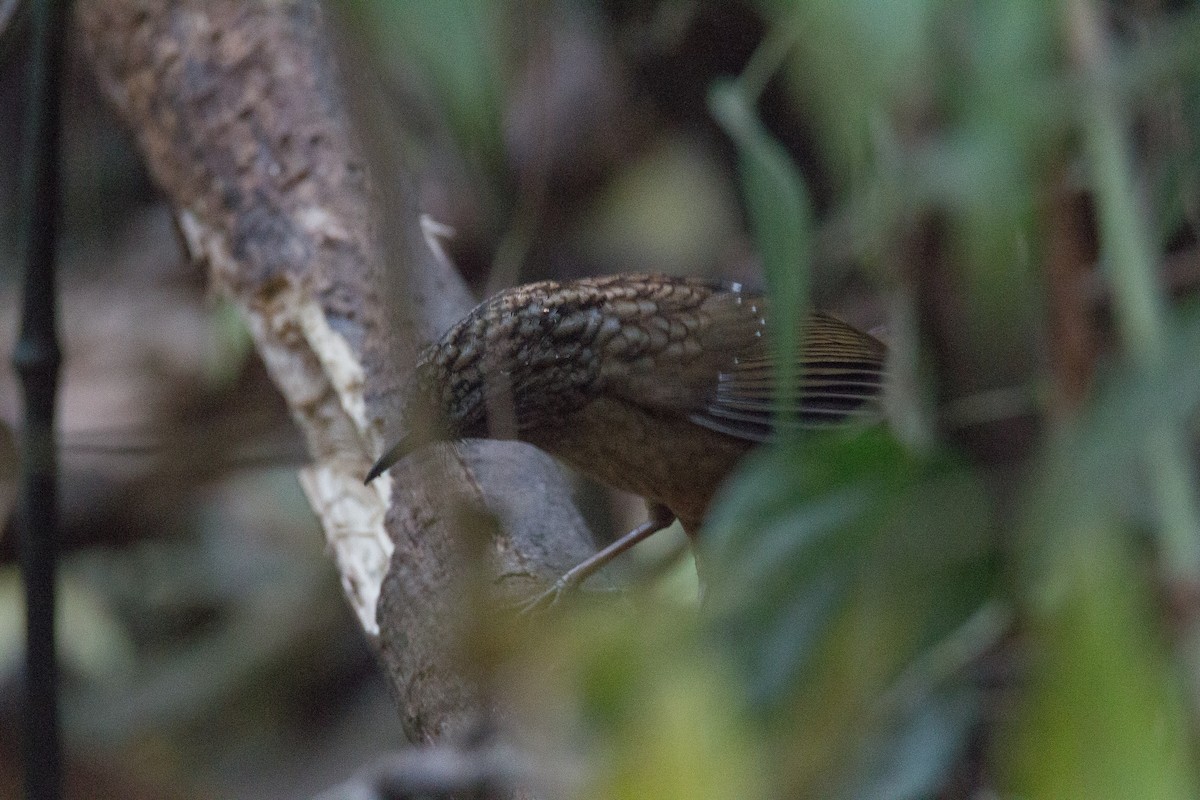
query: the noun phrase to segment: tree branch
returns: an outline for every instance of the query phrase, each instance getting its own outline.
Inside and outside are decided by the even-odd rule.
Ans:
[[[514,445],[481,445],[443,453],[436,481],[410,460],[370,487],[361,480],[397,421],[390,402],[421,342],[466,312],[472,300],[452,266],[434,256],[420,234],[414,200],[388,173],[368,164],[338,75],[327,20],[316,0],[83,0],[78,4],[83,37],[102,87],[132,129],[154,178],[168,197],[191,257],[207,265],[214,287],[239,307],[261,356],[305,437],[312,462],[299,477],[324,529],[350,602],[379,648],[409,735],[422,743],[463,728],[487,704],[462,668],[447,632],[460,630],[458,589],[470,565],[463,546],[462,514],[446,513],[448,499],[487,509],[502,523],[480,541],[506,590],[525,595],[591,551],[591,544],[559,468],[535,450]],[[381,218],[374,196],[397,192],[408,211],[400,220]],[[397,298],[384,284],[385,264],[406,266]]]

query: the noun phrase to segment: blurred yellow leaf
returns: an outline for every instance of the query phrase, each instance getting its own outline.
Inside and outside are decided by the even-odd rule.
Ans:
[[[1035,589],[1033,633],[1030,645],[1035,656],[1029,692],[1011,730],[998,738],[1010,788],[1023,798],[1158,799],[1195,798],[1198,788],[1192,766],[1184,699],[1167,665],[1165,650],[1148,621],[1156,619],[1123,541],[1123,531],[1101,515],[1092,514],[1056,534],[1061,547],[1047,552],[1046,579]]]
[[[598,798],[651,798],[689,800],[696,798],[743,800],[767,796],[763,755],[755,747],[756,741],[745,714],[740,712],[733,689],[737,683],[714,663],[704,659],[674,664],[670,670],[656,671],[632,711],[609,739],[610,757],[589,789],[588,796]]]

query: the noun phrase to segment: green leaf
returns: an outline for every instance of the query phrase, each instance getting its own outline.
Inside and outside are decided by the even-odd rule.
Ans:
[[[501,164],[503,148],[502,121],[512,66],[508,58],[514,43],[513,15],[509,4],[478,2],[474,0],[440,0],[432,3],[413,0],[353,0],[351,11],[361,17],[360,30],[371,39],[368,43],[376,54],[381,68],[390,71],[396,84],[415,92],[431,88],[463,151],[477,163],[495,170]]]
[[[856,178],[864,178],[872,162],[872,136],[893,110],[914,108],[923,102],[933,82],[937,40],[936,16],[945,4],[937,0],[760,0],[759,4],[776,25],[798,26],[801,32],[783,76],[804,111],[806,123],[815,126],[825,164],[842,179],[843,186],[853,186]]]
[[[769,332],[777,348],[777,386],[780,414],[795,407],[792,396],[795,392],[799,342],[797,334],[808,303],[808,283],[813,235],[812,209],[805,183],[786,151],[760,123],[746,94],[737,82],[725,81],[715,84],[708,95],[710,112],[737,148],[742,191],[749,215],[751,227],[761,256],[771,304]]]
[[[925,665],[924,655],[961,627],[993,593],[994,558],[988,537],[991,511],[979,482],[972,473],[948,461],[916,458],[886,431],[878,428],[816,435],[755,454],[729,485],[712,513],[699,556],[708,583],[706,601],[716,636],[743,665],[751,705],[776,726],[791,789],[804,796],[820,786],[822,796],[871,796],[868,786],[891,786],[902,792],[885,796],[918,796],[936,786],[962,749],[977,713],[971,690],[958,685],[956,674],[963,664],[938,671]],[[887,699],[903,676],[915,670],[920,677],[901,703]]]
[[[934,694],[912,708],[902,717],[867,741],[862,766],[839,797],[852,798],[887,798],[891,800],[915,800],[931,797],[931,791],[945,781],[978,719],[979,699],[976,692],[960,687]]]
[[[1199,789],[1192,761],[1193,745],[1188,734],[1186,705],[1169,669],[1143,578],[1139,576],[1124,533],[1104,511],[1091,511],[1071,497],[1052,527],[1039,531],[1051,546],[1038,551],[1038,579],[1025,584],[1031,612],[1031,667],[1028,691],[1015,724],[999,736],[1005,777],[1012,792],[1029,799],[1062,797],[1171,799],[1195,798]]]
[[[1024,502],[1025,519],[1018,551],[1018,585],[1028,621],[1028,647],[1032,669],[1017,719],[999,738],[1004,777],[1013,790],[1026,797],[1153,798],[1195,797],[1199,787],[1192,757],[1196,745],[1188,727],[1189,707],[1169,665],[1160,607],[1154,605],[1149,553],[1133,546],[1132,529],[1164,511],[1145,490],[1150,467],[1145,458],[1150,437],[1165,424],[1178,427],[1200,407],[1200,372],[1194,365],[1200,341],[1200,314],[1194,309],[1179,313],[1167,328],[1166,370],[1149,376],[1137,365],[1126,362],[1112,366],[1102,377],[1088,412],[1050,438]],[[1185,633],[1177,647],[1183,666],[1194,670],[1193,645]]]

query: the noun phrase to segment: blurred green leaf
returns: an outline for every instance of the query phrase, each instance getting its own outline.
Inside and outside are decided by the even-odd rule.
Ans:
[[[698,797],[735,800],[768,796],[761,754],[754,746],[756,739],[743,719],[734,692],[730,691],[732,681],[710,663],[691,661],[677,664],[669,673],[658,673],[658,679],[640,697],[629,718],[609,741],[613,749],[607,772],[591,787],[588,796],[634,800],[649,798],[688,800]]]
[[[1042,473],[1055,481],[1056,492],[1064,498],[1041,498],[1045,507],[1038,513],[1051,514],[1056,507],[1064,514],[1058,524],[1066,524],[1073,513],[1070,498],[1089,508],[1097,504],[1102,508],[1119,513],[1126,519],[1141,519],[1148,509],[1145,485],[1144,441],[1163,424],[1182,433],[1200,408],[1200,369],[1196,369],[1196,353],[1200,352],[1200,304],[1194,303],[1168,317],[1164,368],[1149,376],[1127,359],[1109,363],[1099,376],[1092,401],[1072,425],[1059,429],[1047,443]]]
[[[1177,314],[1167,328],[1167,368],[1153,376],[1127,361],[1112,365],[1101,378],[1089,410],[1050,437],[1022,505],[1026,515],[1019,552],[1018,584],[1030,624],[1028,650],[1035,655],[1019,715],[1002,737],[1001,760],[1011,788],[1027,797],[1166,798],[1194,797],[1199,787],[1193,760],[1195,741],[1188,728],[1189,707],[1170,667],[1160,615],[1153,606],[1147,551],[1133,547],[1130,531],[1163,511],[1147,493],[1146,443],[1164,423],[1177,429],[1200,408],[1200,372],[1194,365],[1200,342],[1200,310],[1192,308]]]
[[[789,86],[804,107],[806,120],[818,127],[818,143],[828,165],[851,186],[865,175],[871,161],[873,129],[885,122],[893,111],[924,105],[931,85],[936,13],[946,5],[938,0],[855,0],[833,3],[816,0],[761,0],[760,5],[775,25],[799,26],[798,44],[785,74]]]
[[[546,625],[536,625],[537,642],[522,642],[504,683],[528,711],[532,706],[536,731],[551,738],[548,757],[582,757],[586,777],[577,797],[686,800],[699,797],[736,800],[772,797],[772,777],[766,767],[761,731],[741,705],[740,684],[726,654],[699,636],[695,613],[652,604],[631,615],[627,606],[577,604]]]
[[[900,704],[883,702],[906,670],[921,669],[919,657],[965,623],[993,593],[994,558],[989,540],[991,509],[978,478],[950,461],[919,458],[908,452],[884,429],[821,434],[756,454],[727,488],[711,516],[700,557],[709,592],[706,600],[718,637],[743,666],[753,707],[779,728],[788,785],[802,795],[822,786],[821,796],[872,796],[867,786],[892,786],[902,796],[921,796],[941,780],[959,753],[976,718],[975,705],[954,672],[930,676]]]
[[[963,5],[954,21],[970,33],[946,58],[958,67],[943,72],[942,95],[951,124],[943,140],[955,166],[937,206],[946,213],[948,258],[961,279],[966,308],[962,333],[977,373],[971,390],[980,391],[1032,379],[1027,369],[1037,353],[1036,334],[1043,325],[1044,307],[1037,272],[1045,238],[1045,198],[1053,189],[1058,161],[1064,157],[1066,118],[1055,110],[1064,102],[1059,71],[1058,19],[1053,5],[1039,0],[988,0]]]
[[[860,770],[848,780],[846,789],[837,796],[847,798],[887,798],[891,800],[916,800],[929,797],[931,789],[945,781],[972,730],[978,723],[979,699],[974,691],[960,687],[923,697],[891,726],[868,738],[864,746],[865,755]]]
[[[1052,546],[1038,550],[1037,580],[1026,585],[1033,624],[1028,645],[1035,654],[1027,692],[1015,725],[1000,737],[1003,764],[1010,788],[1022,798],[1195,798],[1199,789],[1192,761],[1194,743],[1188,735],[1186,705],[1167,663],[1161,636],[1145,624],[1155,617],[1122,530],[1097,504],[1090,514],[1081,497],[1066,495],[1064,509],[1036,533]]]
[[[354,0],[354,12],[362,21],[358,29],[374,39],[368,43],[382,68],[391,73],[395,85],[413,89],[432,89],[462,148],[478,164],[495,170],[502,163],[503,143],[502,124],[511,66],[509,57],[513,47],[512,4],[471,0],[441,0],[431,3],[418,0]]]
[[[782,414],[795,407],[792,399],[797,383],[798,349],[800,345],[797,334],[808,304],[808,288],[813,236],[812,209],[804,180],[783,148],[760,123],[752,107],[752,101],[737,82],[720,82],[709,93],[710,111],[737,148],[742,190],[766,277],[772,312],[768,320],[769,331],[776,348],[778,407]]]
[[[1185,231],[1193,237],[1200,237],[1200,137],[1187,139],[1178,148],[1160,155],[1158,161],[1150,165],[1154,194],[1156,238],[1160,247],[1165,247]],[[1200,85],[1189,85],[1186,89],[1188,96],[1182,100],[1182,111],[1190,117],[1186,127],[1193,131],[1200,130]]]
[[[1194,133],[1200,129],[1200,86],[1197,70],[1200,65],[1200,50],[1194,46],[1200,31],[1200,8],[1194,2],[1189,9],[1175,8],[1169,16],[1148,19],[1132,43],[1117,42],[1113,59],[1104,74],[1124,104],[1138,108],[1145,125],[1139,155],[1143,160],[1152,203],[1151,222],[1160,247],[1168,247],[1175,238],[1188,231],[1194,236],[1198,234],[1200,198],[1200,139]]]

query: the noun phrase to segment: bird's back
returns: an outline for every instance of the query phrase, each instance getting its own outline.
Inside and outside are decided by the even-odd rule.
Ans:
[[[489,424],[488,436],[524,439],[603,482],[665,504],[692,530],[700,523],[715,490],[751,447],[772,437],[781,420],[807,428],[878,416],[886,348],[877,340],[826,314],[812,314],[803,326],[793,405],[781,415],[775,379],[775,357],[767,324],[769,308],[762,295],[699,279],[649,275],[616,275],[564,283],[547,281],[511,289],[482,304],[430,350],[429,359],[443,375],[442,395],[452,413]]]
[[[567,282],[545,281],[509,289],[483,302],[423,353],[409,390],[409,409],[429,409],[430,433],[411,432],[373,467],[371,477],[425,442],[438,438],[504,438],[528,441],[598,480],[665,505],[694,533],[716,490],[750,448],[773,437],[781,425],[815,427],[879,417],[886,348],[878,340],[826,314],[811,314],[802,325],[795,384],[789,393],[777,392],[777,353],[771,342],[767,300],[736,285],[661,275],[614,275]]]

